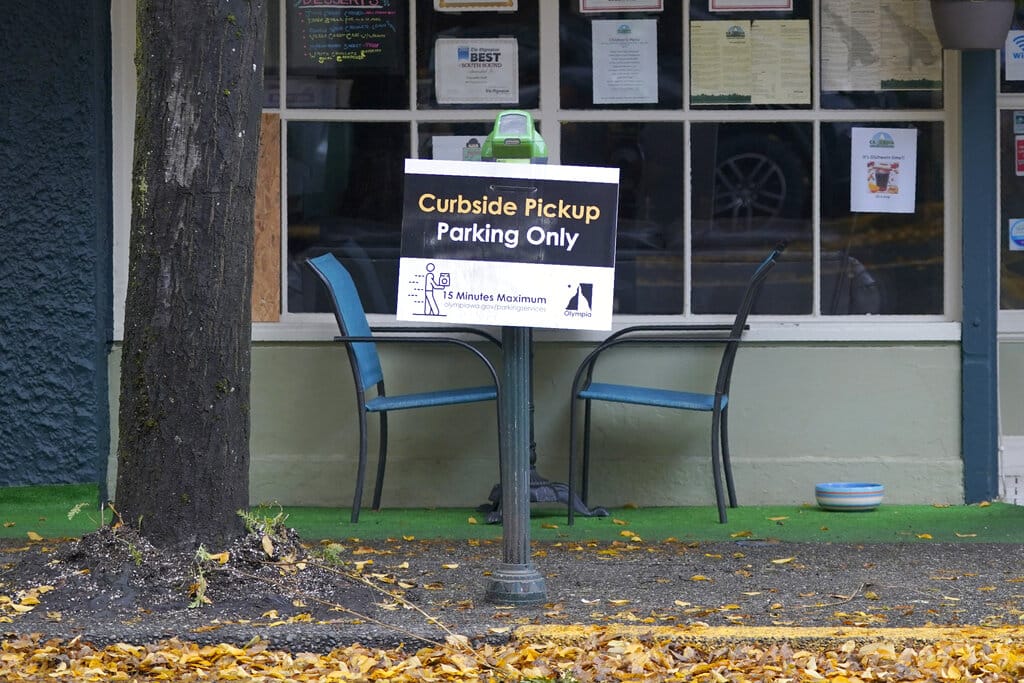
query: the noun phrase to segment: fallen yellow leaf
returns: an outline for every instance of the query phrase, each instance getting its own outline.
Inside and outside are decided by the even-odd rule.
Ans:
[[[457,563],[450,563],[446,564],[442,564],[442,568],[451,570],[453,569],[457,569],[460,565]]]
[[[261,543],[264,550],[267,555],[272,557],[274,554],[274,545],[272,539],[268,535],[264,534],[261,539]]]
[[[692,581],[711,581],[711,579],[706,576],[698,574],[690,577],[691,582]]]
[[[925,533],[921,533],[923,534],[917,534],[917,538],[924,540],[930,540],[933,538],[931,534]]]
[[[960,538],[972,538],[977,536],[977,534],[975,533],[968,533],[962,534],[958,532],[954,532],[957,537]]]
[[[43,537],[37,533],[33,531],[29,531],[27,534],[28,539],[32,541],[42,541]]]
[[[219,553],[210,555],[208,559],[216,561],[221,565],[226,564],[229,560],[230,555],[228,551],[226,551]]]
[[[789,519],[789,517],[787,516],[778,516],[776,517],[771,517],[767,518],[769,522],[770,521],[776,521],[774,522],[783,521]]]
[[[749,530],[743,530],[730,534],[730,537],[735,538],[748,538],[753,536],[753,532]]]
[[[778,565],[790,563],[794,561],[796,557],[789,557],[785,558],[782,558],[770,560],[774,564],[778,564]]]
[[[476,518],[472,516],[470,516],[467,520],[468,524],[473,525],[479,524]]]
[[[616,525],[628,525],[628,522],[620,519],[614,518],[613,517],[612,522],[612,523]]]
[[[542,523],[540,528],[549,529],[557,529],[560,527],[556,524],[550,523]]]

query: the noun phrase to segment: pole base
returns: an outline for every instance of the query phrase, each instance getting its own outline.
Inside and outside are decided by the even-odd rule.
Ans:
[[[577,515],[588,517],[599,517],[608,516],[608,512],[605,508],[597,506],[591,508],[586,506],[575,492],[570,501],[567,484],[559,482],[552,482],[539,475],[535,468],[530,469],[530,503],[558,503],[571,505]],[[489,502],[481,505],[477,508],[479,512],[487,513],[486,523],[491,524],[498,524],[502,523],[501,502],[501,485],[496,483],[488,497]]]
[[[533,605],[547,602],[547,594],[544,578],[533,564],[515,564],[501,563],[488,579],[485,596],[487,601],[495,604],[520,605]]]

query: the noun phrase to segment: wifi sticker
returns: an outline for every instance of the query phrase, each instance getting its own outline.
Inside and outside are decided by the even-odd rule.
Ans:
[[[1009,31],[1005,42],[1004,49],[1005,68],[1006,78],[1009,81],[1020,81],[1024,80],[1024,31],[1018,30]]]

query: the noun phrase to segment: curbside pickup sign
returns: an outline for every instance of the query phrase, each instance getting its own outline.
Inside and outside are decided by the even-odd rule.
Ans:
[[[613,168],[406,159],[397,319],[423,322],[602,330],[610,330],[612,318],[619,169]]]

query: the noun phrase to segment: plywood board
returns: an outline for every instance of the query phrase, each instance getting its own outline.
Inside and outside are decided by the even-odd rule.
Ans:
[[[279,320],[281,307],[281,214],[280,115],[264,113],[262,117],[258,163],[255,207],[253,285],[252,290],[252,322],[275,322]]]

